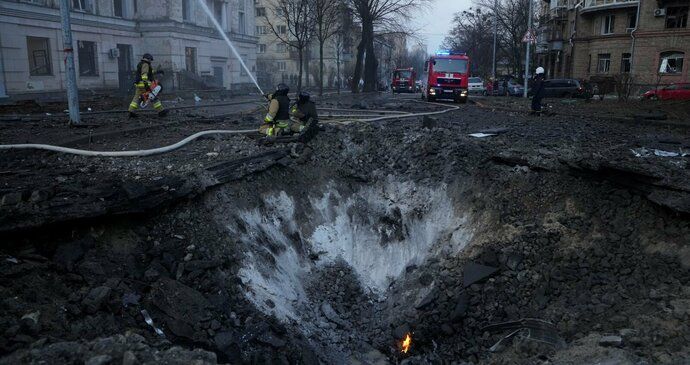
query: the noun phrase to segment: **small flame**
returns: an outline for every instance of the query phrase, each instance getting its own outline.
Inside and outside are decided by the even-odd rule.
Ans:
[[[410,333],[407,333],[404,339],[401,344],[401,350],[403,353],[407,353],[409,350],[412,342],[412,338]]]

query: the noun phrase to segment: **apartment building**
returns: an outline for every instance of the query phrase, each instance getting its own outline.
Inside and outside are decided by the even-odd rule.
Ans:
[[[167,88],[190,87],[201,85],[234,89],[246,87],[251,80],[207,16],[198,0],[70,0],[78,89],[103,90],[126,88],[131,84],[134,67],[144,53],[151,53],[155,59],[153,64],[166,70]],[[65,66],[58,0],[0,0],[0,90],[12,97],[29,97],[33,94],[61,91],[65,86]],[[252,0],[203,0],[209,8],[248,65],[255,70],[257,38],[254,34],[254,9]]]
[[[285,18],[272,0],[254,0],[256,19],[256,29],[255,33],[258,37],[257,52],[257,73],[259,82],[263,88],[269,89],[282,82],[294,87],[297,85],[299,76],[299,56],[296,49],[284,43],[281,39],[290,41],[290,31],[287,26]],[[334,87],[340,78],[341,83],[347,70],[351,70],[353,37],[357,31],[347,31],[330,38],[324,46],[324,87]],[[312,39],[304,51],[304,56],[302,85],[308,87],[316,87],[319,79],[319,46],[316,39]],[[352,17],[347,8],[342,10],[342,19],[336,19],[332,21],[342,21],[346,29],[352,29]],[[341,67],[336,66],[339,61]],[[338,75],[338,69],[340,69],[340,77]]]
[[[548,77],[570,77],[582,79],[609,77],[620,74],[631,74],[636,83],[651,85],[688,81],[688,63],[685,59],[690,53],[690,29],[688,25],[689,0],[546,0],[542,15],[544,19],[538,45],[539,63],[546,67]]]

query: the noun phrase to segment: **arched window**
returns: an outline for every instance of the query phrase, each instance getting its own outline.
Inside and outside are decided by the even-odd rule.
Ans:
[[[667,52],[663,52],[660,54],[659,73],[662,74],[678,74],[682,73],[683,65],[684,53],[676,51],[671,51]]]

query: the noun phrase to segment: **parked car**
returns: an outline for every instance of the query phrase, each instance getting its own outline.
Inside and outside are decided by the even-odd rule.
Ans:
[[[487,94],[487,91],[484,85],[484,81],[479,77],[471,77],[469,78],[468,79],[468,89],[469,93],[475,93],[485,95]]]
[[[676,83],[678,84],[673,84],[653,90],[648,91],[643,94],[643,99],[656,100],[690,100],[690,83]]]
[[[525,87],[520,84],[516,81],[512,79],[508,80],[508,84],[507,88],[504,88],[503,85],[504,80],[498,80],[498,88],[494,89],[493,85],[488,85],[487,89],[488,95],[499,96],[507,95],[514,96],[522,96],[524,92]]]
[[[572,79],[550,79],[544,81],[544,97],[556,98],[560,97],[573,98],[580,98],[589,99],[593,96],[592,90],[578,80]]]

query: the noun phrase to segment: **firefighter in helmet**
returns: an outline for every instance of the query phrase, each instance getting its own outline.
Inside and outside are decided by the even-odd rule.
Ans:
[[[301,133],[308,125],[308,123],[315,123],[318,119],[316,107],[314,102],[310,100],[310,93],[303,91],[299,93],[297,102],[293,106],[290,111],[291,119],[292,122],[290,126],[290,130],[295,133]]]
[[[274,93],[266,96],[269,101],[268,112],[265,117],[263,123],[259,128],[259,132],[268,136],[277,136],[288,130],[290,117],[289,112],[290,104],[290,100],[288,96],[289,88],[285,83],[278,84]]]
[[[544,83],[545,78],[544,73],[545,71],[543,67],[537,67],[532,82],[532,102],[531,104],[532,114],[540,115],[542,110],[542,100],[545,94]]]
[[[145,53],[140,61],[137,65],[135,77],[135,94],[128,108],[130,118],[134,118],[138,116],[133,112],[139,108],[139,103],[142,93],[152,90],[150,88],[151,81],[154,81],[154,75],[153,68],[151,65],[153,58],[151,54]],[[168,114],[168,110],[164,109],[160,99],[157,98],[153,104],[154,109],[158,111],[158,116],[163,117]]]

